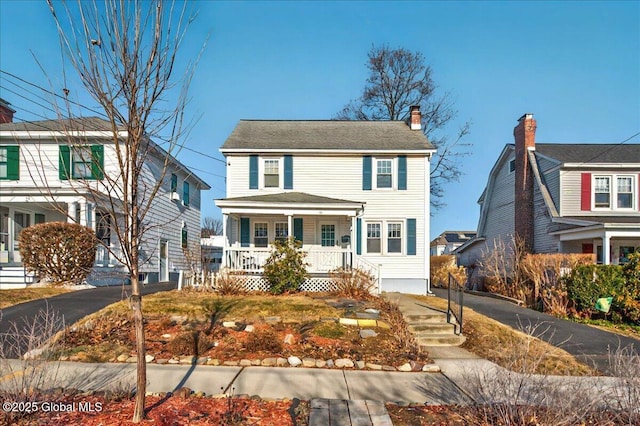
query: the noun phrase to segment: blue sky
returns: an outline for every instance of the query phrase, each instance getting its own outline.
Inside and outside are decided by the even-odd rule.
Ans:
[[[538,121],[537,142],[620,143],[640,131],[640,1],[450,2],[242,2],[202,1],[192,4],[200,12],[190,31],[181,55],[184,61],[196,55],[206,37],[210,37],[191,86],[188,116],[201,118],[193,126],[187,146],[191,149],[222,159],[218,149],[241,118],[282,119],[328,119],[359,94],[366,78],[365,57],[371,46],[385,44],[422,52],[433,69],[433,77],[442,93],[450,92],[459,116],[448,131],[453,136],[458,126],[469,119],[473,124],[468,139],[473,154],[463,160],[461,182],[446,185],[445,208],[435,212],[431,225],[431,238],[445,230],[475,230],[479,211],[477,200],[485,186],[488,173],[505,143],[513,142],[512,130],[521,115],[530,111]],[[61,72],[61,56],[57,36],[46,2],[1,0],[0,5],[0,69],[44,87],[73,87],[71,70],[66,68],[66,80]],[[225,197],[224,164],[190,151],[182,151],[178,157],[213,187],[203,194],[203,216],[220,216],[212,200]],[[31,101],[38,99],[12,84],[13,79],[0,73],[0,96],[15,106],[17,120],[33,120],[52,113]],[[71,93],[81,104],[94,105],[78,89]],[[640,143],[639,135],[626,143]]]

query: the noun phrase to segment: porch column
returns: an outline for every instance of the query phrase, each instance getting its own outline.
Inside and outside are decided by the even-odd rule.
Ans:
[[[226,255],[228,243],[227,245],[227,222],[228,216],[227,214],[223,214],[222,220],[223,220],[222,226],[223,244],[223,249],[221,263],[221,268],[226,267],[227,261],[226,263],[227,258]]]
[[[287,216],[288,228],[288,233],[287,237],[293,236],[293,216],[292,214],[288,214]]]
[[[608,265],[610,264],[610,238],[609,233],[605,231],[603,237],[603,244],[602,248],[603,258],[603,264]]]

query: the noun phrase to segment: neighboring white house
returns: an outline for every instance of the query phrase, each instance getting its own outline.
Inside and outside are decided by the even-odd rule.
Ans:
[[[99,245],[94,268],[88,282],[106,283],[123,279],[123,268],[113,257],[121,250],[114,231],[119,219],[109,214],[109,203],[115,201],[117,206],[118,194],[116,190],[107,188],[105,176],[118,176],[114,146],[109,123],[99,118],[84,118],[69,120],[50,120],[34,122],[11,122],[12,111],[4,100],[0,105],[5,123],[0,123],[0,267],[0,279],[6,283],[15,272],[22,269],[18,241],[20,230],[33,224],[57,221],[76,222],[93,228],[101,240],[111,248],[111,253]],[[150,140],[144,176],[151,184],[163,179],[163,183],[142,225],[150,229],[144,234],[140,254],[142,279],[146,282],[177,280],[178,271],[189,267],[182,249],[192,247],[199,250],[200,232],[200,190],[210,189],[207,184]],[[89,182],[98,191],[90,192],[82,182]],[[69,146],[69,134],[77,138],[78,143]],[[164,178],[161,172],[166,159],[168,166]],[[149,186],[141,187],[141,191],[148,190]]]
[[[479,200],[480,216],[476,238],[456,250],[459,264],[474,265],[485,250],[492,248],[497,239],[509,240],[514,235],[520,235],[533,253],[595,253],[599,263],[624,263],[629,252],[640,249],[640,145],[623,143],[613,144],[544,144],[535,142],[536,122],[531,114],[524,114],[514,130],[515,144],[506,144],[490,173],[487,185]]]
[[[409,121],[336,121],[241,120],[221,148],[227,162],[227,198],[215,201],[223,213],[224,250],[223,265],[259,275],[270,251],[269,242],[290,235],[301,241],[303,250],[307,251],[310,272],[317,277],[325,276],[329,271],[342,267],[360,267],[380,275],[380,290],[424,294],[429,291],[430,159],[435,150],[421,130],[419,108],[413,106]]]
[[[475,231],[445,231],[430,242],[430,256],[451,255],[455,249],[474,238],[476,235]]]
[[[215,235],[205,238],[201,238],[200,242],[201,246],[201,252],[203,268],[210,272],[218,272],[222,264],[224,241],[224,237],[220,235]]]

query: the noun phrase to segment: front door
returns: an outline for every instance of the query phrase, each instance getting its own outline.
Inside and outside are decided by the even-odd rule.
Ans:
[[[159,281],[168,281],[169,277],[168,260],[168,241],[164,240],[160,240],[160,257],[159,255],[160,272]]]

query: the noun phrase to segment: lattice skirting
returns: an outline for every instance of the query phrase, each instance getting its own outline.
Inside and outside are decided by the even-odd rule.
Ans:
[[[310,277],[305,280],[299,288],[300,291],[317,292],[324,292],[331,291],[333,284],[333,280],[329,277]],[[252,291],[269,291],[269,286],[268,282],[263,276],[238,276],[239,279],[245,282],[244,285],[247,290]]]

